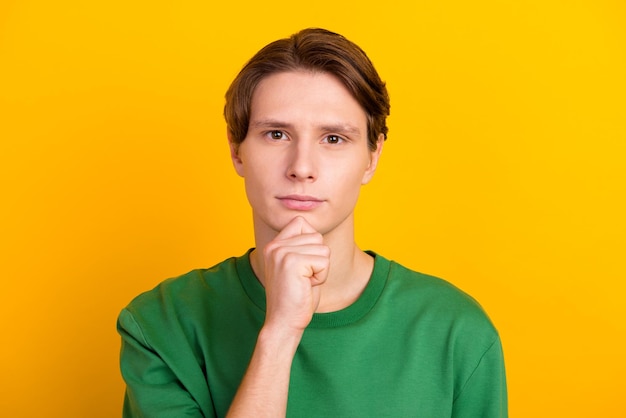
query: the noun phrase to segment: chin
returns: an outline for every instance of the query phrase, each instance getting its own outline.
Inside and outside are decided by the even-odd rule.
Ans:
[[[290,212],[277,216],[273,216],[268,219],[258,219],[258,222],[254,222],[260,227],[260,231],[264,229],[272,232],[276,234],[280,233],[293,219],[299,216],[304,218],[315,230],[323,234],[323,233],[319,228],[324,226],[319,223],[312,214],[304,212]]]

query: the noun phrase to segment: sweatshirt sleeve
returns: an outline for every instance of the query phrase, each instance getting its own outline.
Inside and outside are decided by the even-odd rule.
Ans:
[[[124,401],[123,418],[156,418],[205,417],[197,403],[185,388],[174,373],[162,359],[150,346],[144,335],[140,326],[128,310],[123,310],[118,317],[117,328],[122,338],[120,361],[122,375],[126,383],[126,391]]]
[[[498,337],[484,354],[473,372],[454,401],[452,418],[507,418],[508,414],[506,380],[502,349],[500,340]]]

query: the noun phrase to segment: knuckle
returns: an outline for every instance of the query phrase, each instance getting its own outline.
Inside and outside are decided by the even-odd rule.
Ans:
[[[294,253],[290,252],[287,252],[283,255],[282,260],[284,265],[288,267],[293,265],[297,263],[298,257],[298,255]]]
[[[269,258],[279,254],[282,248],[279,242],[273,241],[271,241],[271,242],[267,244],[263,250],[264,256],[267,258]]]
[[[278,246],[274,249],[273,253],[274,259],[279,260],[283,260],[290,254],[288,249],[287,248]]]

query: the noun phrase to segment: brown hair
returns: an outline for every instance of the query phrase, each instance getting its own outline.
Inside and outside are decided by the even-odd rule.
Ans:
[[[388,129],[385,122],[390,110],[389,98],[385,84],[380,78],[372,63],[361,48],[341,35],[323,29],[309,28],[301,31],[288,38],[277,40],[267,45],[254,55],[242,69],[230,86],[226,94],[224,114],[231,139],[235,144],[240,144],[246,137],[249,125],[250,111],[253,93],[260,81],[271,74],[299,70],[319,71],[331,74],[338,78],[362,107],[367,115],[368,145],[371,150],[376,150],[379,135],[383,134],[386,140]]]

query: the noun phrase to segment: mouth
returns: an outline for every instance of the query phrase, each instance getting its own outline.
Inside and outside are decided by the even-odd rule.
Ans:
[[[318,207],[324,203],[324,200],[312,196],[302,195],[286,195],[284,196],[278,196],[277,199],[287,208],[293,210],[302,211],[306,211],[314,209]]]

